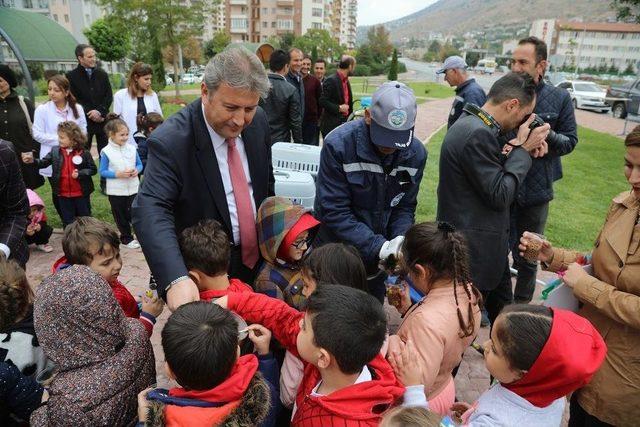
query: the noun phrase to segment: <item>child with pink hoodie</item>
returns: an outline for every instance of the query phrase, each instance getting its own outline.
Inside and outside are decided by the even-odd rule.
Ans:
[[[44,203],[40,197],[33,190],[27,189],[27,194],[30,206],[30,211],[28,215],[29,222],[25,231],[25,238],[28,244],[35,244],[37,249],[47,253],[51,252],[53,249],[49,242],[49,240],[53,231],[52,227],[47,224],[47,220]]]

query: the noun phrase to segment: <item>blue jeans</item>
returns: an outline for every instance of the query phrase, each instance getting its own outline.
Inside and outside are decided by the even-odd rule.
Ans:
[[[83,216],[91,216],[91,211],[90,196],[70,197],[66,197],[58,196],[58,202],[60,210],[60,214],[63,224],[63,228],[75,221],[76,217]]]

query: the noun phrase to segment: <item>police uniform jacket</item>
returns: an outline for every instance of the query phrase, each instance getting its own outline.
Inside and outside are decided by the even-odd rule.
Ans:
[[[369,127],[364,120],[356,120],[345,124],[332,131],[325,139],[321,154],[320,168],[317,178],[317,190],[315,202],[315,214],[322,224],[318,233],[318,243],[341,242],[353,245],[357,248],[367,266],[377,263],[379,251],[384,242],[405,233],[414,222],[419,187],[427,159],[427,152],[421,141],[414,137],[408,148],[387,156],[380,155],[369,136]]]

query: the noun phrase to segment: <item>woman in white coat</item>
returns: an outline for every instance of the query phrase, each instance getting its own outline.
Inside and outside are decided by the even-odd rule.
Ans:
[[[155,112],[163,115],[157,94],[151,89],[152,73],[152,69],[150,65],[139,62],[134,64],[130,72],[127,82],[127,87],[116,92],[114,96],[114,101],[113,112],[121,117],[126,123],[130,130],[128,143],[136,146],[134,135],[139,130],[139,122],[138,117],[146,116],[148,113]]]
[[[70,93],[70,84],[67,78],[63,75],[54,75],[48,79],[48,93],[49,101],[40,105],[35,109],[33,125],[33,138],[41,144],[39,156],[42,159],[51,151],[59,146],[58,135],[58,124],[65,121],[71,121],[77,124],[86,136],[87,130],[87,126],[86,117],[82,106],[76,103],[76,98]],[[55,209],[61,217],[56,189],[52,189],[52,199]],[[40,170],[40,174],[48,179],[51,185],[52,168],[48,167]]]

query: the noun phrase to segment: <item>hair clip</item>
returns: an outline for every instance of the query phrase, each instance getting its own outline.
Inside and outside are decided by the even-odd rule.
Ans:
[[[442,231],[449,232],[455,232],[456,230],[455,226],[445,221],[439,221],[438,224],[438,229]]]

